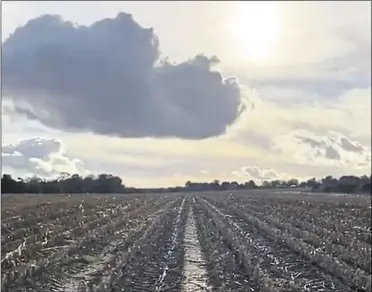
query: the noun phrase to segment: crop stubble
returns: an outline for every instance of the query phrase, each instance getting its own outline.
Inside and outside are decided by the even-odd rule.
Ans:
[[[326,198],[297,195],[293,196],[246,193],[209,193],[211,194],[121,195],[32,196],[25,204],[26,197],[18,198],[8,196],[2,199],[2,249],[1,260],[2,291],[52,291],[57,292],[102,291],[185,291],[267,291],[371,291],[371,259],[370,203],[364,199]]]

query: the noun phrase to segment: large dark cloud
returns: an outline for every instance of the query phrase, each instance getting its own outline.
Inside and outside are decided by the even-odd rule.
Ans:
[[[88,27],[78,26],[62,20],[57,16],[46,15],[30,21],[24,26],[16,30],[3,44],[3,94],[13,98],[18,111],[49,126],[63,130],[90,131],[101,134],[125,137],[176,137],[190,139],[200,139],[219,135],[225,132],[227,127],[232,124],[243,110],[239,87],[235,79],[224,79],[220,73],[212,70],[212,66],[218,62],[218,58],[199,55],[178,65],[159,60],[158,40],[152,29],[143,28],[133,20],[132,16],[121,12],[115,19],[105,19],[95,23]]]

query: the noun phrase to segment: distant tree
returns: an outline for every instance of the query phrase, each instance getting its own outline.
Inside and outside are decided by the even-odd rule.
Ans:
[[[337,182],[336,180],[335,186],[332,188],[334,189],[338,192],[347,193],[352,193],[356,192],[361,189],[360,180],[360,178],[355,176],[342,176]]]
[[[371,181],[367,182],[365,182],[362,186],[361,191],[367,193],[371,193]]]
[[[213,184],[218,185],[220,184],[220,181],[216,179],[213,181]]]
[[[245,183],[244,184],[242,187],[244,189],[253,189],[257,188],[257,187],[256,183],[252,180],[249,181]]]
[[[288,186],[293,186],[291,185],[298,186],[299,185],[299,181],[297,179],[293,178],[288,181]]]
[[[327,192],[350,193],[359,193],[361,192],[366,193],[370,193],[371,187],[371,180],[368,176],[364,176],[360,177],[349,175],[350,176],[342,176],[338,179],[331,176],[327,176],[321,179],[321,183],[312,188],[316,191]]]
[[[333,177],[329,175],[325,177],[322,179],[322,182],[324,182],[333,180]]]
[[[239,188],[239,184],[235,181],[233,181],[232,183],[231,181],[230,188],[230,189],[237,190]]]
[[[220,186],[221,190],[228,190],[230,187],[230,182],[229,182],[223,181],[225,182],[222,182]]]
[[[10,176],[12,175],[7,174],[3,174],[1,181],[1,189],[2,193],[12,193],[17,192],[17,184],[15,180]]]
[[[299,185],[299,187],[303,188],[307,187],[307,183],[305,182],[300,182]]]
[[[256,183],[252,180],[248,181],[246,184],[247,188],[257,188],[257,187]]]
[[[318,185],[317,180],[316,182],[316,178],[313,178],[309,179],[306,183],[307,187],[313,188],[314,187]]]
[[[192,185],[192,182],[191,181],[187,181],[185,184],[185,187],[188,188]]]
[[[275,182],[266,181],[266,180],[262,182],[262,187],[266,188],[270,188],[273,187],[274,184],[275,186]]]

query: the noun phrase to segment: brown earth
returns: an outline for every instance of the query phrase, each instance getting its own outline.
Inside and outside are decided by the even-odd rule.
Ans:
[[[2,291],[66,291],[134,291],[225,291],[339,291],[371,291],[371,201],[363,197],[334,197],[253,193],[210,193],[151,195],[29,195],[25,196],[11,195],[2,198],[1,246],[1,263]]]

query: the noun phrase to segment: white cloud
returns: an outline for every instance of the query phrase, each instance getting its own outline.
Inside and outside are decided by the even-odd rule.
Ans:
[[[327,165],[334,166],[346,169],[354,169],[370,167],[371,155],[371,147],[362,145],[337,132],[329,131],[327,135],[318,135],[308,130],[295,130],[288,134],[278,137],[275,142],[274,148],[287,156],[292,158],[297,164],[312,165]]]
[[[274,169],[260,169],[259,167],[255,166],[243,166],[237,171],[233,171],[233,175],[240,179],[241,180],[253,180],[259,183],[260,182],[266,180],[287,180],[291,178],[291,175],[289,175],[285,173],[280,173],[278,172]]]
[[[3,167],[13,171],[28,175],[33,174],[39,175],[45,177],[50,177],[58,175],[63,172],[85,174],[89,173],[80,159],[67,157],[62,142],[55,139],[32,138],[34,139],[23,140],[16,144],[5,144],[2,148],[2,161]]]
[[[319,134],[324,134],[331,130],[343,133],[353,139],[365,143],[370,143],[371,137],[371,88],[365,89],[356,89],[345,92],[337,98],[330,99],[324,98],[302,100],[302,102],[292,103],[288,104],[287,100],[280,100],[276,99],[274,90],[272,97],[265,99],[260,96],[258,91],[258,96],[251,95],[251,99],[255,102],[255,107],[253,111],[243,117],[233,128],[228,136],[238,139],[243,136],[247,136],[247,142],[251,133],[272,139],[276,136],[286,134],[292,130],[305,128],[313,131]]]

